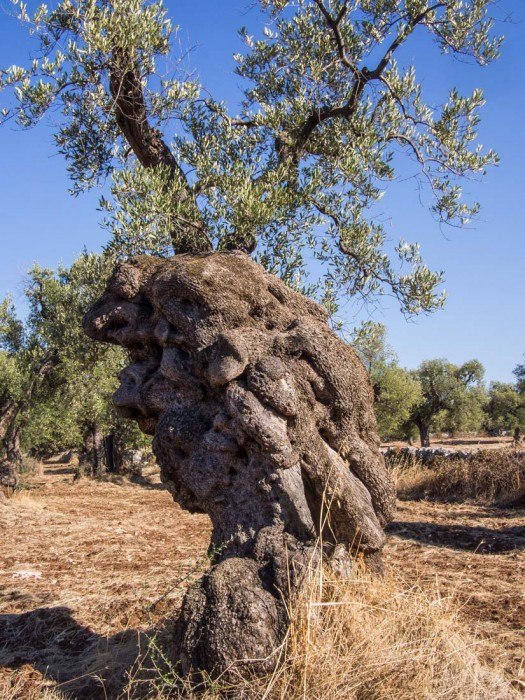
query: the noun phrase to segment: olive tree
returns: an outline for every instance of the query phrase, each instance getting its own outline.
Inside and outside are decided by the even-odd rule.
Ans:
[[[355,330],[351,341],[369,373],[374,391],[374,407],[380,435],[384,440],[395,437],[405,437],[407,432],[407,425],[414,407],[422,400],[422,390],[420,382],[407,370],[399,366],[397,358],[387,343],[386,327],[382,324],[371,321],[367,321]]]
[[[114,261],[106,255],[83,254],[69,267],[61,266],[55,271],[35,265],[28,274],[24,290],[30,313],[23,323],[17,319],[12,303],[6,299],[0,307],[0,433],[5,455],[12,461],[21,461],[20,446],[39,455],[72,448],[80,450],[81,458],[92,475],[119,466],[119,449],[134,439],[137,431],[116,415],[110,398],[118,385],[117,376],[125,358],[119,348],[99,345],[85,336],[81,326],[82,317],[104,286]]]
[[[54,349],[47,347],[35,333],[18,319],[11,299],[7,298],[0,305],[0,459],[6,459],[15,465],[21,463],[20,439],[23,428],[27,420],[28,409],[43,382],[56,365],[58,358]]]
[[[246,250],[291,284],[320,297],[332,310],[342,296],[393,294],[405,313],[428,312],[442,305],[441,273],[430,271],[422,261],[418,244],[400,240],[393,253],[372,209],[396,174],[400,155],[414,162],[422,185],[428,191],[431,211],[441,223],[465,224],[479,207],[462,199],[461,179],[485,171],[498,157],[475,142],[483,98],[480,88],[464,96],[453,86],[442,104],[425,95],[414,64],[398,62],[399,51],[418,32],[426,32],[443,54],[486,65],[498,57],[501,39],[494,34],[490,0],[259,0],[267,19],[264,27],[240,30],[245,46],[235,57],[235,71],[243,84],[239,114],[232,114],[223,102],[210,96],[200,82],[176,71],[159,76],[160,59],[173,56],[173,28],[161,0],[61,0],[30,13],[24,0],[13,0],[20,19],[29,27],[35,42],[34,59],[24,66],[12,66],[0,72],[0,86],[6,94],[3,120],[13,119],[25,129],[36,125],[46,113],[62,112],[55,131],[55,144],[66,159],[74,194],[112,178],[112,197],[103,199],[112,236],[109,246],[120,255],[143,251],[158,253],[231,249]]]
[[[460,366],[455,365],[444,359],[435,359],[422,362],[418,369],[413,372],[413,377],[420,382],[422,393],[422,399],[412,408],[410,420],[419,429],[421,446],[430,446],[430,432],[432,424],[439,416],[453,426],[466,412],[472,412],[472,403],[480,400],[484,393],[479,392],[484,374],[484,368],[478,360],[471,360]]]
[[[525,363],[517,365],[513,371],[516,378],[516,389],[521,395],[525,395]]]
[[[505,431],[525,430],[525,400],[522,393],[513,385],[509,383],[497,382],[492,382],[489,388],[489,399],[486,408],[486,418],[485,425],[488,431],[499,435]]]
[[[70,425],[69,444],[62,443],[62,447],[76,447],[81,449],[81,457],[92,474],[99,474],[107,468],[116,468],[114,461],[119,461],[115,449],[119,434],[126,430],[116,413],[110,399],[118,384],[117,376],[124,363],[124,354],[118,347],[102,346],[86,337],[82,330],[81,322],[83,315],[103,289],[114,262],[108,256],[84,253],[69,267],[60,266],[57,271],[35,267],[30,271],[25,293],[31,306],[27,324],[43,346],[53,349],[59,360],[57,367],[36,397],[28,413],[29,435],[33,448],[45,447],[47,441],[60,443],[60,436],[56,424],[63,421],[63,414],[68,414],[63,423]]]

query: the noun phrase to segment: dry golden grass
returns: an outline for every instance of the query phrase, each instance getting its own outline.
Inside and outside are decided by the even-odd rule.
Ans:
[[[489,503],[493,502],[517,500],[525,496],[525,451],[507,450],[482,450],[470,457],[454,459],[436,458],[430,466],[426,466],[404,455],[392,456],[389,460],[392,473],[396,482],[398,495],[403,498],[430,498],[449,502],[469,499]]]
[[[17,678],[3,681],[0,672],[0,700],[70,700],[55,689],[44,687],[40,682],[28,681],[26,677],[21,676]]]
[[[482,643],[467,633],[459,618],[458,607],[452,599],[440,597],[438,590],[432,597],[416,586],[410,587],[390,576],[381,579],[357,572],[346,581],[325,570],[313,570],[292,610],[289,635],[281,650],[276,650],[280,665],[271,677],[260,679],[240,676],[236,682],[208,681],[193,687],[182,683],[156,643],[138,666],[122,696],[127,698],[142,697],[159,700],[170,698],[238,698],[264,700],[502,700],[520,697],[497,669],[490,669],[479,660],[477,652]],[[137,679],[153,662],[154,676],[145,682]]]
[[[403,700],[488,699],[512,697],[513,693],[502,677],[482,666],[475,653],[476,642],[463,629],[453,600],[425,594],[419,587],[408,588],[390,576],[382,579],[356,575],[349,581],[338,579],[323,579],[315,571],[295,608],[284,662],[265,690],[266,697],[278,700],[308,698],[332,700]]]
[[[500,700],[519,696],[507,681],[525,689],[522,627],[518,600],[525,570],[522,549],[501,548],[500,553],[483,555],[469,539],[489,529],[503,539],[511,536],[497,528],[515,530],[525,522],[522,512],[425,502],[402,503],[397,525],[386,546],[387,576],[376,580],[357,572],[346,582],[325,571],[313,571],[301,596],[291,611],[292,626],[275,676],[261,680],[241,679],[234,689],[220,681],[207,683],[200,694],[179,682],[164,653],[170,641],[170,626],[165,614],[174,614],[189,580],[199,575],[209,536],[208,519],[179,510],[165,491],[125,482],[121,485],[86,480],[75,481],[59,467],[51,468],[38,486],[20,493],[0,510],[0,528],[9,533],[10,546],[0,551],[0,624],[4,618],[15,642],[5,646],[0,628],[0,700],[147,699],[231,697],[276,700]],[[437,529],[443,541],[429,536],[429,528]],[[449,534],[469,540],[459,543]]]

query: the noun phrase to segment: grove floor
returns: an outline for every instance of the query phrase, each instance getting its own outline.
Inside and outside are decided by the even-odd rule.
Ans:
[[[43,697],[43,687],[57,687],[76,698],[115,697],[135,672],[134,662],[145,644],[156,645],[146,633],[161,625],[161,634],[170,635],[165,615],[177,610],[187,586],[199,578],[205,568],[210,525],[206,516],[190,515],[179,508],[154,476],[140,483],[81,480],[74,482],[72,471],[65,465],[45,466],[43,475],[29,480],[24,489],[0,507],[0,700]],[[396,520],[390,527],[385,556],[387,565],[410,584],[457,599],[460,613],[476,636],[489,639],[494,661],[504,666],[515,687],[525,691],[525,510],[489,508],[470,504],[440,504],[424,502],[400,502]]]

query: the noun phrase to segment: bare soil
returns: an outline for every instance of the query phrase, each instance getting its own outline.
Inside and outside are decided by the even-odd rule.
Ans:
[[[43,698],[45,687],[56,688],[73,698],[116,698],[137,670],[135,660],[146,644],[155,647],[151,639],[157,629],[164,640],[170,633],[169,615],[176,613],[186,588],[199,578],[205,568],[210,526],[207,517],[181,511],[154,475],[140,483],[81,480],[74,482],[72,471],[67,465],[45,465],[43,475],[26,480],[26,488],[0,506],[0,700]],[[391,525],[385,555],[387,566],[398,572],[408,584],[439,591],[442,596],[452,596],[460,602],[460,613],[475,636],[490,640],[491,663],[504,667],[515,688],[525,690],[525,509],[493,509],[479,505],[400,501],[396,522]]]

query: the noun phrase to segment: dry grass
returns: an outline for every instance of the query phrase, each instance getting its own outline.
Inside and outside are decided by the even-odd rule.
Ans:
[[[488,699],[512,697],[512,693],[502,677],[482,666],[475,653],[476,643],[463,629],[453,600],[441,598],[437,591],[431,597],[418,587],[408,588],[390,576],[380,580],[357,574],[351,581],[324,579],[314,574],[293,611],[293,619],[284,662],[275,677],[267,687],[265,695],[271,699],[314,698],[321,700],[403,700]]]
[[[401,498],[428,498],[450,502],[468,499],[487,503],[516,501],[525,497],[525,451],[508,450],[483,450],[468,458],[448,459],[438,457],[430,466],[423,465],[406,456],[393,456],[389,459],[391,470],[396,482],[398,494]]]
[[[70,700],[58,691],[52,688],[46,688],[42,682],[37,682],[22,675],[15,678],[2,678],[2,671],[0,668],[0,700]]]
[[[0,700],[116,700],[235,697],[262,700],[489,700],[519,697],[506,680],[523,689],[523,608],[518,600],[525,570],[521,546],[505,543],[525,521],[524,513],[427,502],[402,503],[397,523],[386,547],[387,576],[374,580],[356,571],[350,581],[342,581],[326,571],[314,571],[291,612],[292,623],[276,675],[258,682],[246,678],[233,690],[220,681],[207,683],[201,694],[180,684],[163,651],[170,644],[170,627],[165,615],[175,613],[188,581],[198,575],[210,533],[207,518],[182,512],[162,489],[142,485],[73,480],[61,467],[51,467],[44,477],[0,508],[0,528],[9,533],[9,546],[0,550]],[[488,555],[481,554],[477,536],[487,539],[489,530],[504,543]]]
[[[416,586],[410,587],[390,576],[379,578],[356,572],[350,580],[343,580],[324,570],[311,572],[306,584],[291,612],[291,628],[283,648],[276,651],[281,661],[272,677],[261,679],[240,676],[235,684],[208,680],[196,688],[182,683],[156,644],[137,669],[137,675],[131,679],[122,697],[147,697],[159,700],[170,698],[236,698],[267,700],[502,700],[520,697],[499,672],[484,665],[476,653],[483,644],[467,633],[459,618],[458,607],[451,598],[442,598],[437,590],[431,597]],[[151,668],[152,660],[156,674],[145,683],[137,678],[147,667]]]

